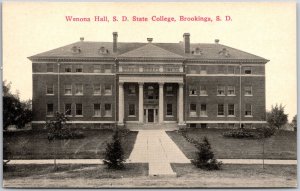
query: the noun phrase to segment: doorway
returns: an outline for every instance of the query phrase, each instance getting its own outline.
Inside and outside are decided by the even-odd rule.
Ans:
[[[154,123],[154,109],[148,109],[148,123]]]

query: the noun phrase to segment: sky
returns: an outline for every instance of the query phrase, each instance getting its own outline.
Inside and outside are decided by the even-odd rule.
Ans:
[[[12,82],[12,92],[19,90],[21,100],[32,98],[32,66],[27,57],[46,51],[79,41],[80,37],[84,37],[86,41],[112,41],[112,32],[118,32],[118,42],[146,42],[147,37],[153,38],[153,42],[178,42],[183,40],[183,33],[190,33],[191,43],[214,43],[214,39],[219,39],[221,44],[236,48],[271,60],[266,65],[266,109],[270,110],[272,105],[282,104],[289,115],[289,121],[297,112],[296,63],[296,8],[295,3],[283,3],[277,2],[269,3],[187,3],[183,2],[169,3],[77,3],[71,2],[67,3],[15,2],[3,2],[3,79]],[[94,19],[94,16],[108,16],[111,22],[66,22],[66,16]],[[178,22],[178,20],[179,16],[191,17],[196,16],[211,17],[214,22]],[[177,22],[155,22],[151,21],[152,16],[174,17]],[[120,16],[125,16],[130,19],[134,16],[149,18],[148,22],[121,21]],[[112,22],[113,15],[119,17],[119,22]],[[231,21],[224,21],[225,16],[230,16]],[[219,22],[215,21],[217,16],[223,19]]]

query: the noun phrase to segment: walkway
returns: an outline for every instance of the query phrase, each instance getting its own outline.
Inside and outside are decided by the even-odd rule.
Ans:
[[[149,175],[152,176],[167,175],[172,176],[176,176],[176,173],[172,169],[170,163],[190,163],[190,160],[186,158],[186,157],[173,141],[169,137],[163,130],[140,130],[137,137],[132,153],[129,157],[128,162],[137,163],[149,163]]]

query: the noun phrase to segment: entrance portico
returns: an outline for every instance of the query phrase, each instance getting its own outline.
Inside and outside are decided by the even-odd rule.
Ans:
[[[178,123],[178,125],[184,125],[183,112],[183,76],[149,76],[145,77],[139,76],[119,76],[119,92],[118,99],[119,103],[118,112],[118,125],[123,126],[126,118],[125,115],[125,108],[126,100],[124,97],[124,84],[133,84],[138,85],[138,118],[135,122],[140,124],[149,123],[155,123],[162,124],[171,122]],[[176,87],[177,89],[173,95],[169,95],[163,90],[169,86]],[[168,89],[169,91],[173,91],[173,87]],[[176,100],[173,104],[170,100]],[[165,121],[165,119],[172,119],[170,120]],[[167,100],[165,96],[169,96]],[[128,122],[134,122],[129,120]]]

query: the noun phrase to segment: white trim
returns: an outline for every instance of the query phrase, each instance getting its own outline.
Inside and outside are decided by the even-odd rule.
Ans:
[[[184,76],[160,76],[159,78],[156,76],[120,76],[119,78],[119,82],[130,82],[135,83],[139,82],[150,83],[182,83],[184,82],[183,77]]]
[[[88,123],[96,124],[94,123],[98,124],[99,122],[99,124],[103,123],[107,124],[112,123],[117,123],[114,121],[68,121],[65,123],[74,124],[90,124]],[[33,124],[44,124],[47,122],[45,121],[32,121]]]
[[[170,62],[159,62],[153,61],[152,63],[151,61],[151,66],[152,64],[155,65],[181,65],[183,64],[182,61],[177,61],[179,62],[174,61]],[[119,61],[120,66],[121,65],[125,64],[124,65],[148,65],[149,63],[150,62],[141,62],[139,61],[133,62]]]
[[[225,65],[222,63],[218,64],[220,63],[188,63],[186,64],[187,66],[192,65],[198,65],[196,66],[201,65],[199,66],[204,65],[212,65],[219,66],[219,65],[223,66]],[[266,65],[264,64],[258,63],[256,64],[241,64],[244,66],[259,66],[263,67]],[[229,64],[225,64],[227,66],[239,66],[240,64],[241,63],[237,63],[235,64],[231,63]]]
[[[186,123],[211,123],[209,124],[214,123],[240,123],[240,121],[186,121]],[[241,121],[241,123],[252,123],[254,124],[267,123],[266,121]]]
[[[87,73],[81,72],[83,73],[76,72],[78,73],[72,72],[72,73],[70,72],[66,73],[62,73],[46,72],[34,72],[31,74],[36,75],[59,75],[57,74],[62,75],[101,75],[99,76],[104,75],[117,75],[114,73]]]
[[[188,77],[203,76],[208,77],[208,76],[213,77],[240,77],[238,76],[247,77],[263,77],[266,75],[262,74],[250,74],[246,75],[242,74],[244,75],[234,74],[186,74],[187,78]]]
[[[174,124],[178,122],[176,121],[163,121],[163,123],[172,124]]]

